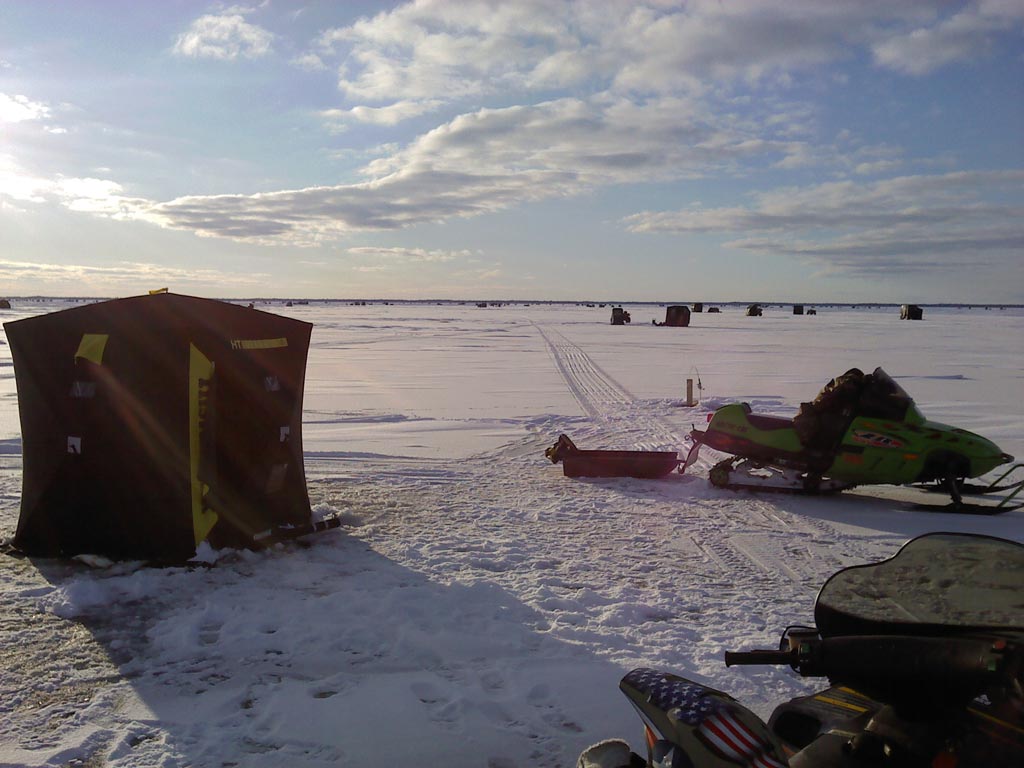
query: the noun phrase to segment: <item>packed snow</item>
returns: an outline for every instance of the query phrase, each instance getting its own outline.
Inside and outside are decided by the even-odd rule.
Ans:
[[[641,750],[642,726],[616,685],[623,674],[640,665],[665,669],[730,692],[763,717],[782,699],[811,689],[786,668],[724,668],[725,649],[773,647],[785,625],[811,622],[816,589],[838,567],[888,558],[909,538],[931,530],[970,531],[1024,541],[1024,511],[988,517],[922,512],[889,495],[851,494],[819,498],[738,493],[709,488],[706,471],[719,456],[708,450],[691,469],[660,480],[567,478],[543,453],[564,432],[583,448],[687,451],[689,431],[719,405],[741,399],[760,412],[790,416],[829,379],[855,365],[867,371],[882,365],[910,393],[928,418],[979,432],[1009,453],[1024,457],[1024,310],[926,308],[924,321],[900,321],[897,307],[820,307],[816,316],[793,316],[789,307],[767,307],[764,317],[746,317],[738,305],[693,315],[689,328],[654,327],[666,310],[658,305],[628,305],[634,324],[611,327],[609,308],[572,305],[376,304],[273,302],[258,307],[315,323],[307,373],[303,436],[309,491],[315,515],[339,514],[343,527],[257,552],[204,550],[190,566],[162,568],[85,557],[73,562],[0,556],[0,764],[16,766],[430,766],[494,768],[573,766],[581,748],[607,737],[623,737]],[[0,538],[13,536],[19,511],[21,452],[13,368],[5,343],[0,352]],[[70,306],[53,300],[15,305],[4,321]],[[699,405],[685,406],[686,379],[692,378]]]

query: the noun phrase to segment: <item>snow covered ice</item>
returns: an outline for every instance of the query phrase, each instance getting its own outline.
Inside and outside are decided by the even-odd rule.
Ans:
[[[708,487],[711,450],[685,474],[658,480],[569,480],[542,453],[563,432],[584,448],[687,451],[687,432],[719,404],[744,399],[760,412],[791,415],[829,379],[851,367],[885,367],[916,400],[927,418],[976,431],[1018,457],[1024,456],[1024,408],[1021,396],[1024,311],[926,308],[924,322],[899,321],[898,308],[818,308],[817,316],[792,316],[788,305],[749,319],[737,305],[693,316],[689,328],[653,327],[665,310],[657,305],[627,305],[634,325],[612,328],[609,309],[567,305],[310,304],[260,307],[315,323],[307,376],[303,438],[313,512],[342,515],[342,528],[260,552],[202,551],[194,567],[154,569],[131,564],[0,558],[0,766],[353,766],[398,765],[497,768],[574,765],[581,748],[608,737],[626,738],[639,750],[642,728],[616,684],[635,665],[663,668],[727,691],[765,717],[779,700],[811,689],[785,669],[724,667],[723,650],[773,646],[786,624],[811,622],[816,589],[839,566],[888,558],[910,537],[934,530],[973,531],[1024,541],[1023,512],[991,517],[937,515],[858,493],[822,498],[740,494]],[[0,537],[13,535],[18,516],[21,458],[16,396],[9,350],[0,348]],[[5,320],[67,306],[55,300],[5,312]],[[683,408],[686,378],[701,379],[701,404]]]

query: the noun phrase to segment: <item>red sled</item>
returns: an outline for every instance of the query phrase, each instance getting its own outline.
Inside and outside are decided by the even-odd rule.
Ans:
[[[644,479],[653,479],[665,477],[681,464],[675,451],[626,451],[604,450],[579,450],[568,436],[561,434],[553,446],[545,450],[545,455],[554,463],[562,462],[564,475],[568,477],[630,477]]]

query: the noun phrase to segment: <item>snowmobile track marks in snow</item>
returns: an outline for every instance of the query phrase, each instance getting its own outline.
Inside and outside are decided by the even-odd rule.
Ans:
[[[727,572],[730,568],[720,555],[715,553],[711,547],[693,535],[679,536],[679,539],[671,543],[672,548],[677,550],[691,557],[695,556],[705,561],[716,569],[721,572]],[[690,546],[686,546],[683,542],[688,542]]]
[[[571,342],[559,333],[550,329],[546,331],[540,326],[536,326],[547,345],[559,370],[581,408],[592,418],[607,418],[612,410],[630,405],[634,400],[633,396],[616,382],[589,358],[581,348]]]
[[[559,332],[534,323],[535,327],[545,342],[556,365],[571,393],[585,413],[593,420],[608,423],[621,420],[628,420],[631,427],[642,429],[653,445],[681,446],[687,443],[686,439],[655,417],[637,411],[635,397],[599,366],[579,347]]]
[[[453,467],[451,462],[440,463],[432,459],[390,459],[386,457],[376,457],[372,460],[374,481],[382,480],[444,486],[469,481],[471,474],[458,466]],[[307,472],[309,485],[322,484],[329,487],[335,486],[339,480],[352,481],[367,481],[367,458],[361,457],[338,459],[307,455]]]
[[[780,574],[797,583],[806,583],[815,581],[818,577],[814,570],[806,549],[801,549],[788,544],[792,537],[787,535],[767,537],[763,534],[739,534],[730,537],[727,543],[741,553],[751,562],[758,566],[768,575]],[[785,553],[785,557],[779,557],[780,549],[775,542],[780,539],[784,542],[780,550]],[[836,567],[833,562],[826,567]]]

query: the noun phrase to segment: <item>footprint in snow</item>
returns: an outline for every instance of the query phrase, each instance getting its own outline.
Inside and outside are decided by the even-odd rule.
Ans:
[[[540,684],[533,687],[527,694],[527,702],[536,707],[547,706],[547,703],[550,698],[550,689],[548,685],[544,684]]]
[[[421,703],[425,705],[432,719],[449,727],[459,719],[458,704],[449,699],[442,691],[432,684],[428,683],[415,683],[410,687],[413,694]]]
[[[216,644],[219,641],[220,631],[223,625],[221,621],[205,621],[200,625],[199,632],[199,641],[201,645],[207,646]]]
[[[482,688],[489,693],[495,693],[504,689],[505,685],[505,681],[501,673],[495,670],[484,671],[480,676],[480,683]]]
[[[559,709],[552,700],[550,687],[545,684],[540,684],[533,687],[527,695],[527,702],[540,711],[540,719],[548,726],[560,730],[575,733],[581,733],[583,729],[567,715]]]

